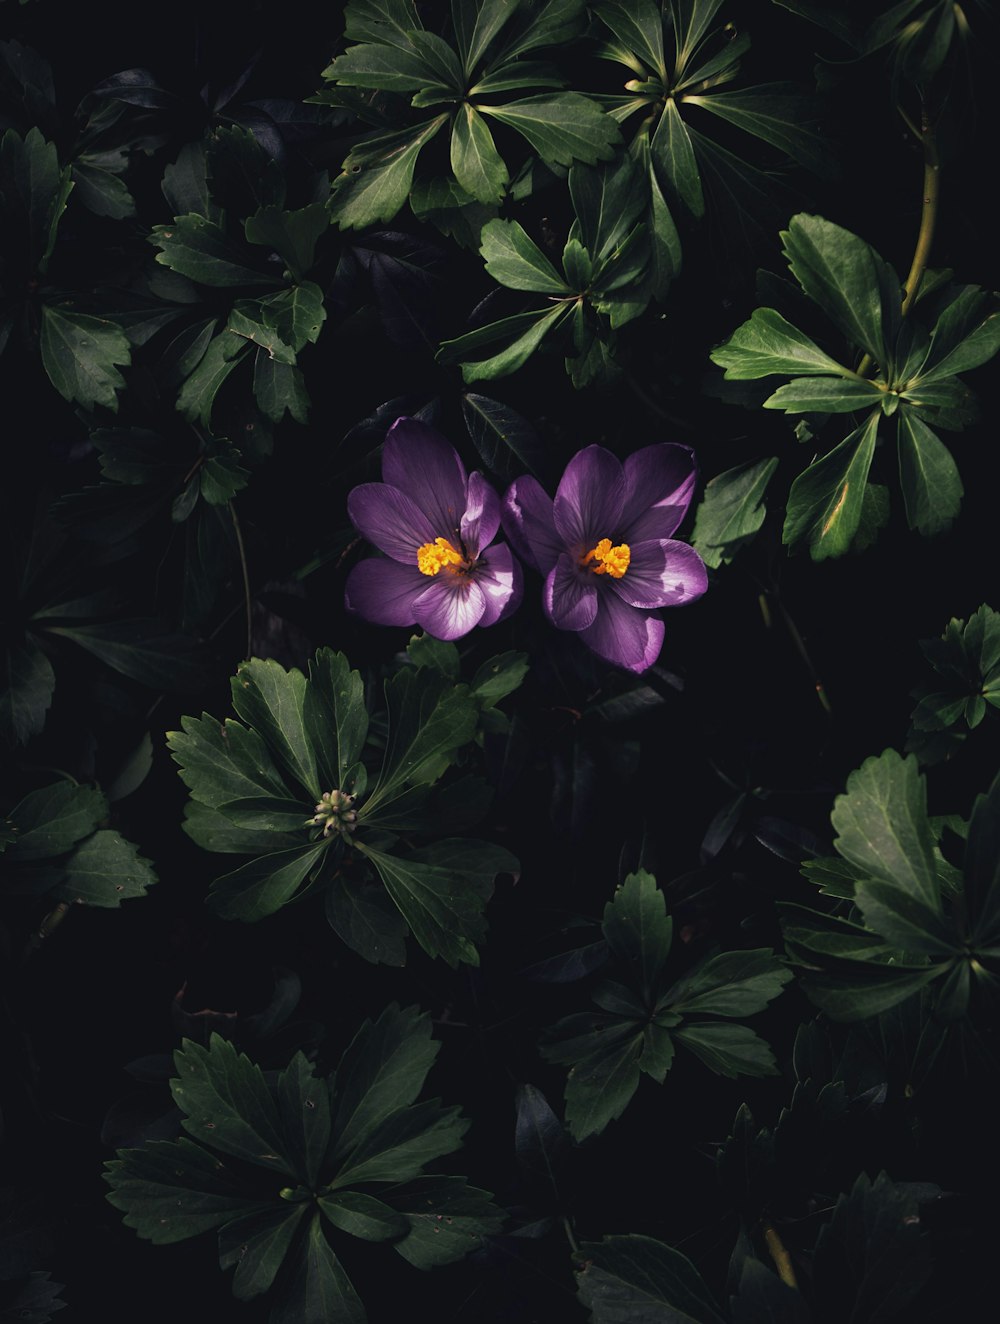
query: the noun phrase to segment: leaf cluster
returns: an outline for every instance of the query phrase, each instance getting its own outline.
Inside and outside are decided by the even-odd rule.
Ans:
[[[984,604],[967,621],[951,620],[940,638],[921,641],[921,649],[939,679],[920,686],[912,695],[919,700],[913,711],[905,748],[926,765],[948,757],[957,751],[969,732],[981,724],[990,707],[1000,707],[1000,615]]]

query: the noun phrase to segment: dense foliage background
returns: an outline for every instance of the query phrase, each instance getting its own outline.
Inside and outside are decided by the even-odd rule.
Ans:
[[[219,1319],[333,1320],[431,1318],[443,1320],[876,1321],[956,1318],[990,1288],[996,1227],[996,979],[1000,969],[994,505],[998,251],[983,182],[995,138],[996,21],[988,6],[907,0],[885,12],[794,3],[642,3],[372,2],[90,7],[6,1],[0,10],[0,341],[7,433],[2,502],[2,1153],[0,1319],[176,1317],[193,1299]],[[444,646],[346,611],[345,576],[370,552],[347,517],[348,492],[378,478],[385,430],[400,415],[428,420],[500,491],[529,471],[552,493],[572,456],[595,442],[621,458],[662,441],[694,448],[700,483],[681,533],[711,568],[707,594],[665,616],[664,651],[641,676],[610,665],[545,617],[537,573],[511,617]],[[359,763],[393,806],[317,853],[284,893],[268,853],[322,837],[288,737],[304,710],[297,752],[324,771]],[[277,777],[234,795],[218,724],[229,717],[258,732]],[[410,1207],[426,1193],[459,1227],[444,1253]],[[329,1151],[321,1131],[327,1095],[315,1081],[338,1069]],[[403,729],[423,753],[400,773],[391,753]],[[428,888],[434,925],[396,899]],[[478,94],[454,52],[495,80]],[[365,923],[391,952],[375,960]]]

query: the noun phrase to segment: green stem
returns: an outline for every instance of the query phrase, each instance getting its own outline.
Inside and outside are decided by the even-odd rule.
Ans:
[[[43,919],[37,930],[32,936],[27,945],[24,955],[25,963],[38,950],[44,941],[58,926],[69,912],[71,907],[69,902],[59,902]]]
[[[575,1236],[568,1217],[564,1215],[561,1220],[562,1224],[573,1254],[579,1256],[580,1254],[580,1248]]]
[[[766,590],[757,597],[765,625],[770,629],[771,623],[770,606],[776,607],[789,633],[794,647],[807,669],[812,679],[819,702],[828,716],[833,717],[832,705],[822,681],[795,622],[781,600],[776,590]]]
[[[246,553],[240,523],[237,516],[234,503],[230,501],[228,505],[236,539],[243,584],[245,612],[246,616],[246,649],[245,656],[248,660],[251,656],[252,642],[252,603]]]
[[[782,1282],[794,1289],[798,1287],[796,1275],[789,1254],[773,1224],[769,1220],[762,1223],[762,1229],[767,1247]]]

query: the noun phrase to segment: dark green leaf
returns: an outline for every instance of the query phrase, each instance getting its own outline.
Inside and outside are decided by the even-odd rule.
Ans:
[[[749,1256],[744,1260],[739,1282],[739,1295],[730,1299],[733,1324],[810,1324],[811,1313],[802,1293],[784,1282],[758,1260]]]
[[[332,218],[341,229],[361,228],[380,222],[389,222],[405,203],[411,188],[416,160],[423,147],[447,121],[447,115],[440,115],[420,127],[369,139],[364,145],[363,160],[357,149],[344,161],[344,173],[335,181],[331,204]]]
[[[4,816],[7,822],[17,829],[15,854],[18,862],[49,859],[63,854],[92,833],[109,810],[104,795],[96,788],[78,785],[69,780],[61,780],[28,794]]]
[[[234,708],[239,716],[262,736],[279,765],[307,791],[309,799],[318,800],[323,791],[332,788],[320,786],[315,752],[306,723],[304,711],[308,681],[297,668],[287,670],[274,660],[252,659],[240,664],[231,683]]]
[[[36,641],[29,634],[20,642],[9,642],[3,650],[0,677],[0,741],[9,746],[21,744],[42,730],[55,688],[55,675],[50,662]]]
[[[380,882],[353,879],[341,876],[335,880],[326,894],[325,902],[327,919],[342,941],[368,961],[399,967],[405,965],[407,924]]]
[[[598,1243],[583,1243],[579,1249],[584,1266],[576,1271],[578,1295],[583,1306],[590,1310],[593,1324],[723,1324],[723,1320],[704,1281],[692,1263],[676,1249],[645,1235],[610,1236]]]
[[[904,758],[890,748],[881,755],[869,758],[847,778],[846,793],[836,799],[830,821],[838,835],[834,843],[838,853],[866,876],[883,881],[919,901],[934,913],[941,914],[941,901],[933,853],[934,844],[926,811],[926,788],[915,757]]]
[[[387,42],[403,50],[410,47],[410,33],[421,28],[420,20],[412,0],[352,0],[345,8],[345,37],[349,40],[361,42]]]
[[[263,268],[259,269],[249,266],[246,260],[253,255],[232,244],[221,225],[201,215],[193,213],[176,217],[172,224],[154,226],[148,240],[161,250],[156,257],[157,262],[203,285],[214,287],[273,286],[282,284],[281,280]]]
[[[331,1127],[329,1087],[327,1081],[314,1075],[312,1066],[302,1052],[297,1052],[288,1066],[277,1078],[276,1097],[284,1148],[283,1154],[290,1164],[289,1170],[309,1189],[315,1188],[329,1144]]]
[[[673,1031],[675,1039],[689,1049],[713,1072],[730,1077],[745,1075],[758,1077],[778,1074],[774,1056],[767,1043],[746,1026],[721,1022],[698,1024],[686,1022]]]
[[[521,5],[521,19],[517,30],[492,63],[496,66],[503,65],[525,52],[545,46],[566,43],[578,35],[586,20],[586,13],[583,0],[529,0]]]
[[[453,340],[443,342],[438,358],[439,362],[448,363],[464,360],[483,345],[506,339],[512,341],[503,350],[489,358],[472,362],[462,362],[463,379],[467,384],[479,380],[489,380],[512,373],[528,359],[544,338],[568,313],[570,304],[560,302],[546,309],[517,314]]]
[[[182,730],[167,733],[167,744],[180,768],[180,775],[196,801],[213,808],[228,802],[256,797],[281,799],[289,794],[261,736],[230,719],[223,724],[204,713],[202,718],[182,717]]]
[[[245,354],[247,347],[236,334],[225,331],[213,339],[198,364],[187,378],[177,396],[176,408],[188,422],[199,422],[203,428],[210,429],[212,411],[216,396],[223,383]]]
[[[996,776],[987,794],[978,795],[973,805],[964,862],[965,894],[974,942],[979,948],[989,945],[996,946],[1000,937],[1000,811],[1000,776]]]
[[[827,176],[833,173],[833,157],[827,139],[808,123],[809,103],[804,98],[787,94],[786,85],[761,85],[738,92],[712,92],[707,95],[685,94],[684,104],[697,106],[718,116],[774,146],[817,174]]]
[[[369,1182],[380,1182],[392,1180],[407,1181],[419,1175],[425,1164],[459,1149],[468,1122],[460,1117],[458,1107],[443,1108],[437,1099],[395,1109],[377,1125],[368,1127],[364,1136],[343,1161],[331,1186],[332,1190]]]
[[[130,365],[130,344],[124,333],[110,321],[78,313],[59,310],[49,304],[43,304],[41,311],[40,347],[44,367],[54,386],[65,399],[76,402],[89,409],[99,404],[116,413],[118,406],[117,391],[126,384],[117,367]]]
[[[176,693],[193,691],[203,688],[208,671],[205,649],[189,636],[166,632],[158,621],[138,619],[83,624],[72,626],[46,626],[46,633],[69,639],[117,671],[151,688]]]
[[[458,183],[471,196],[484,204],[497,203],[502,199],[509,181],[509,172],[497,150],[488,126],[482,116],[469,102],[463,102],[453,119],[450,152],[451,166]]]
[[[330,222],[329,212],[323,204],[313,203],[295,211],[284,211],[277,207],[265,207],[246,220],[244,230],[248,242],[270,248],[278,254],[285,263],[293,280],[300,282],[313,265],[316,243],[328,230]],[[311,286],[318,296],[321,305],[323,296],[317,286]]]
[[[991,359],[1000,347],[1000,313],[992,311],[959,342],[941,357],[940,352],[947,344],[943,336],[939,336],[937,326],[932,334],[932,343],[925,370],[921,374],[919,379],[921,383],[933,382],[974,369]]]
[[[124,1223],[155,1244],[168,1244],[187,1239],[224,1224],[258,1206],[254,1200],[242,1192],[223,1162],[214,1154],[184,1138],[178,1140],[149,1142],[142,1149],[119,1149],[117,1158],[105,1164],[107,1180],[112,1189],[107,1197],[110,1203],[125,1214]]]
[[[405,1217],[371,1195],[353,1191],[336,1191],[319,1198],[317,1202],[321,1211],[335,1227],[351,1235],[367,1241],[378,1242],[397,1239],[408,1231],[409,1225]]]
[[[472,693],[482,707],[491,707],[518,688],[529,670],[529,662],[527,653],[510,651],[496,656],[483,663],[477,671],[471,683]]]
[[[769,409],[780,409],[787,413],[848,413],[873,408],[882,409],[887,396],[876,385],[862,378],[828,377],[801,377],[780,387],[765,401],[763,407]]]
[[[789,495],[782,539],[786,546],[807,540],[813,560],[842,555],[849,548],[858,528],[868,474],[873,459],[880,412],[874,410],[866,422],[826,455],[811,465],[793,483]]]
[[[219,1258],[221,1269],[237,1266],[233,1282],[233,1294],[240,1300],[251,1299],[270,1288],[290,1249],[303,1217],[309,1212],[306,1204],[279,1204],[266,1207],[246,1214],[221,1228],[219,1234]]]
[[[417,51],[411,41],[408,49],[398,45],[365,44],[353,46],[336,58],[324,72],[324,78],[346,86],[372,88],[380,91],[415,92],[440,81],[438,73]]]
[[[326,317],[322,289],[312,281],[303,281],[287,290],[265,297],[259,301],[267,322],[275,329],[282,340],[297,354],[308,343],[315,343],[318,339]]]
[[[690,136],[673,99],[668,98],[656,129],[650,142],[651,159],[659,180],[668,193],[676,197],[697,217],[703,215],[705,206],[701,178]]]
[[[115,219],[121,219],[135,215],[135,201],[119,174],[104,168],[85,154],[74,162],[71,175],[77,196],[90,211],[99,216],[105,216]]]
[[[567,1135],[544,1095],[537,1087],[528,1084],[518,1086],[515,1097],[516,1114],[515,1135],[515,1150],[519,1167],[533,1177],[544,1182],[554,1200],[559,1203],[560,1195],[557,1174],[570,1147]]]
[[[0,200],[7,224],[23,248],[23,260],[28,272],[44,274],[54,244],[56,231],[72,185],[69,168],[60,171],[56,146],[45,139],[38,127],[32,127],[22,139],[14,129],[7,129],[0,141]]]
[[[462,1177],[429,1175],[416,1178],[404,1185],[391,1187],[382,1191],[386,1200],[405,1217],[409,1225],[409,1232],[393,1246],[394,1250],[415,1267],[425,1269],[454,1262],[481,1245],[482,1236],[500,1231],[505,1217],[492,1202],[489,1192],[470,1186]]]
[[[300,1244],[295,1258],[290,1261],[286,1293],[283,1300],[272,1308],[271,1324],[328,1324],[335,1319],[338,1324],[366,1324],[367,1316],[361,1301],[326,1238],[318,1212],[311,1221],[305,1238]]]
[[[947,448],[933,431],[912,410],[901,408],[898,415],[897,432],[900,479],[909,528],[926,535],[933,535],[948,530],[959,511],[964,490],[955,461]]]
[[[565,1095],[565,1114],[567,1126],[575,1139],[579,1141],[601,1132],[612,1121],[620,1117],[635,1093],[639,1080],[639,1057],[643,1047],[643,1031],[636,1021],[614,1026],[609,1025],[602,1035],[591,1035],[599,1047],[575,1062],[568,1074]]]
[[[855,890],[855,900],[864,917],[865,924],[897,949],[908,953],[941,957],[953,954],[962,946],[950,925],[942,919],[940,912],[930,908],[895,885],[875,880],[859,880]]]
[[[685,1016],[708,1014],[731,1017],[751,1015],[762,1010],[780,994],[782,988],[792,977],[792,973],[770,948],[724,952],[700,964],[670,990],[660,1003]]]
[[[483,227],[481,253],[486,262],[486,270],[499,283],[514,289],[557,295],[572,294],[572,290],[517,222],[495,219]]]
[[[778,465],[778,458],[746,463],[716,476],[706,486],[702,501],[697,510],[692,542],[707,565],[713,568],[729,563],[744,544],[760,529],[767,515],[763,499],[768,485]]]
[[[61,883],[53,890],[53,895],[67,901],[109,908],[118,907],[123,900],[146,895],[146,888],[158,881],[150,863],[138,855],[138,848],[114,831],[105,828],[94,833],[74,851],[63,867]]]
[[[287,411],[299,424],[305,424],[308,416],[309,401],[302,372],[298,367],[280,362],[259,348],[255,356],[253,385],[256,402],[262,413],[273,422],[280,422]]]
[[[233,872],[219,877],[213,883],[206,901],[223,918],[254,922],[278,910],[291,899],[312,869],[321,859],[330,841],[324,839],[315,843],[279,850],[250,861]]]
[[[761,308],[721,346],[710,354],[711,360],[726,369],[725,375],[728,380],[751,380],[774,374],[790,375],[831,374],[844,377],[849,371],[827,355],[809,338],[788,322],[773,308]]]
[[[504,106],[478,105],[479,112],[493,117],[522,135],[546,163],[569,166],[577,159],[592,164],[599,160],[610,159],[620,141],[620,133],[613,119],[603,113],[595,102],[575,92],[544,94],[522,99]]]
[[[518,8],[518,0],[483,0],[475,5],[470,5],[461,0],[452,0],[451,8],[452,22],[465,76],[471,76],[489,45]]]
[[[596,13],[607,25],[627,50],[636,56],[665,83],[667,78],[663,39],[663,19],[658,5],[649,0],[602,0],[594,8]]]
[[[644,871],[628,875],[605,908],[602,925],[603,934],[618,959],[626,965],[635,978],[644,998],[649,999],[656,981],[669,955],[672,939],[672,922],[667,913],[665,899],[652,875]]]
[[[364,701],[364,686],[359,673],[351,669],[345,656],[328,648],[319,649],[309,664],[309,674],[302,701],[302,721],[305,734],[314,752],[319,783],[324,790],[343,789],[348,772],[359,759],[368,729],[368,716]]]

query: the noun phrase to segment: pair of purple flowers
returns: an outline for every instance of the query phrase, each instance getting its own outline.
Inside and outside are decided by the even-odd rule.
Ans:
[[[665,632],[659,609],[692,601],[708,587],[705,567],[695,550],[671,537],[688,510],[695,484],[694,458],[688,447],[666,443],[645,447],[621,462],[598,444],[582,449],[568,464],[553,500],[530,475],[515,480],[502,499],[479,472],[468,475],[457,453],[440,433],[418,420],[400,417],[389,430],[383,449],[383,482],[360,485],[348,496],[348,514],[360,533],[386,555],[357,564],[347,578],[346,606],[376,624],[419,627],[439,639],[452,640],[509,616],[521,602],[524,581],[519,564],[506,542],[496,540],[501,525],[519,557],[545,577],[543,599],[546,613],[557,628],[575,631],[599,657],[639,673],[657,661]]]

